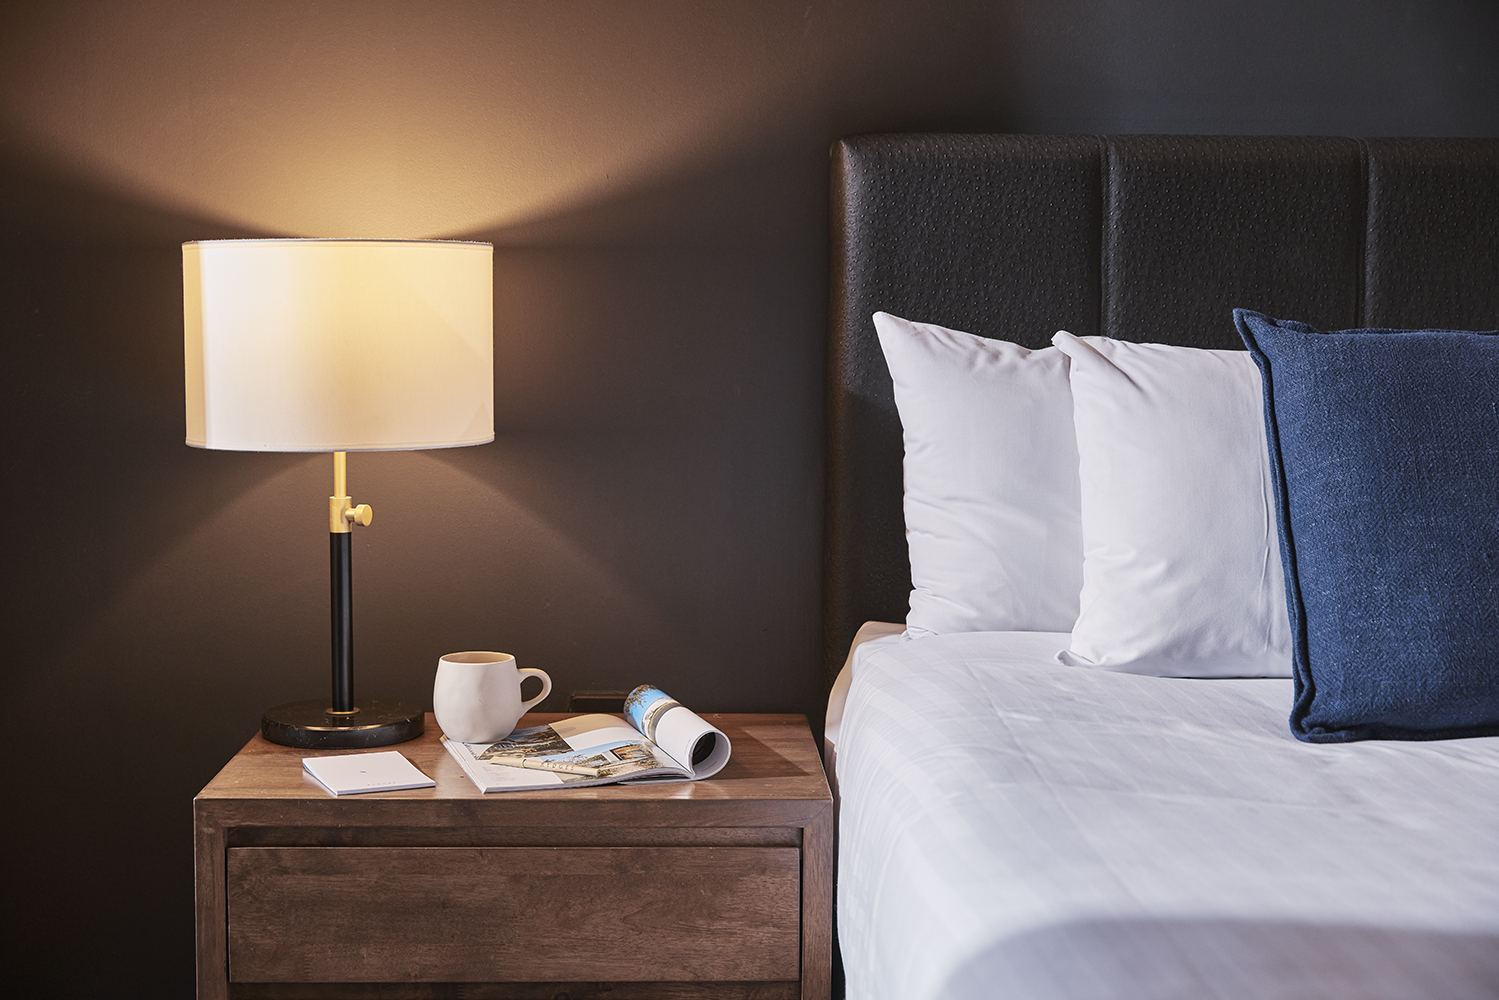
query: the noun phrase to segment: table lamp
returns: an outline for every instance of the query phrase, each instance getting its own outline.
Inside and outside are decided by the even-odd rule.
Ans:
[[[265,712],[261,731],[271,742],[300,747],[350,748],[387,745],[416,737],[423,731],[423,707],[385,700],[355,698],[353,680],[351,530],[372,523],[369,505],[352,503],[347,491],[347,451],[428,449],[482,444],[493,440],[492,245],[484,243],[441,241],[304,239],[194,241],[183,244],[187,444],[197,447],[237,451],[333,452],[333,488],[329,511],[332,612],[332,699],[286,703]]]

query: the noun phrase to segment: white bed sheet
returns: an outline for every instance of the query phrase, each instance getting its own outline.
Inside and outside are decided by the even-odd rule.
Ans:
[[[1499,739],[1310,746],[1289,733],[1290,680],[1172,680],[1062,666],[1053,659],[1069,637],[1050,633],[975,633],[904,639],[888,631],[852,663],[835,734],[840,797],[838,923],[849,1000],[921,1000],[928,997],[992,997],[1018,1000],[1355,998],[1362,1000],[1499,997]]]
[[[824,728],[824,762],[835,801],[838,795],[836,760],[844,709],[851,683],[860,663],[875,651],[891,644],[906,641],[905,625],[872,621],[861,626],[851,644],[849,653],[830,693]]]

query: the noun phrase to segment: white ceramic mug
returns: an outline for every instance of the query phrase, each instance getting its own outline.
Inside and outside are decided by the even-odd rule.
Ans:
[[[504,738],[512,732],[521,716],[550,693],[552,685],[549,675],[537,668],[517,668],[515,657],[508,653],[470,651],[447,654],[439,659],[434,688],[434,710],[437,722],[445,735],[464,743],[490,743]],[[542,682],[541,692],[534,698],[522,702],[520,693],[522,676],[537,676]]]

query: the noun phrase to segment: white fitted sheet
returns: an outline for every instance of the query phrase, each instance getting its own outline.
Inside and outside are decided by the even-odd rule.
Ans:
[[[1291,681],[1161,679],[1060,665],[1053,659],[1069,637],[1050,633],[973,633],[906,639],[887,633],[854,662],[835,737],[840,798],[838,926],[850,1000],[918,1000],[929,997],[994,997],[1012,1000],[1317,997],[1365,1000],[1499,997],[1499,738],[1416,743],[1300,744],[1287,729]]]

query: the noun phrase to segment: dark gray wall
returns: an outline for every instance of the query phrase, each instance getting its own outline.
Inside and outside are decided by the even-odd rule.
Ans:
[[[827,145],[842,133],[901,130],[1499,135],[1499,19],[1488,2],[1363,0],[1109,0],[565,3],[136,3],[13,4],[0,24],[0,336],[3,340],[4,705],[12,722],[5,772],[9,982],[59,996],[188,995],[192,982],[190,799],[278,701],[321,694],[326,673],[325,457],[200,452],[182,445],[180,241],[240,235],[458,235],[496,243],[497,442],[480,449],[351,457],[352,492],[380,515],[356,540],[358,688],[428,702],[436,656],[460,648],[503,648],[552,673],[558,692],[655,682],[699,709],[820,712],[819,611]]]

